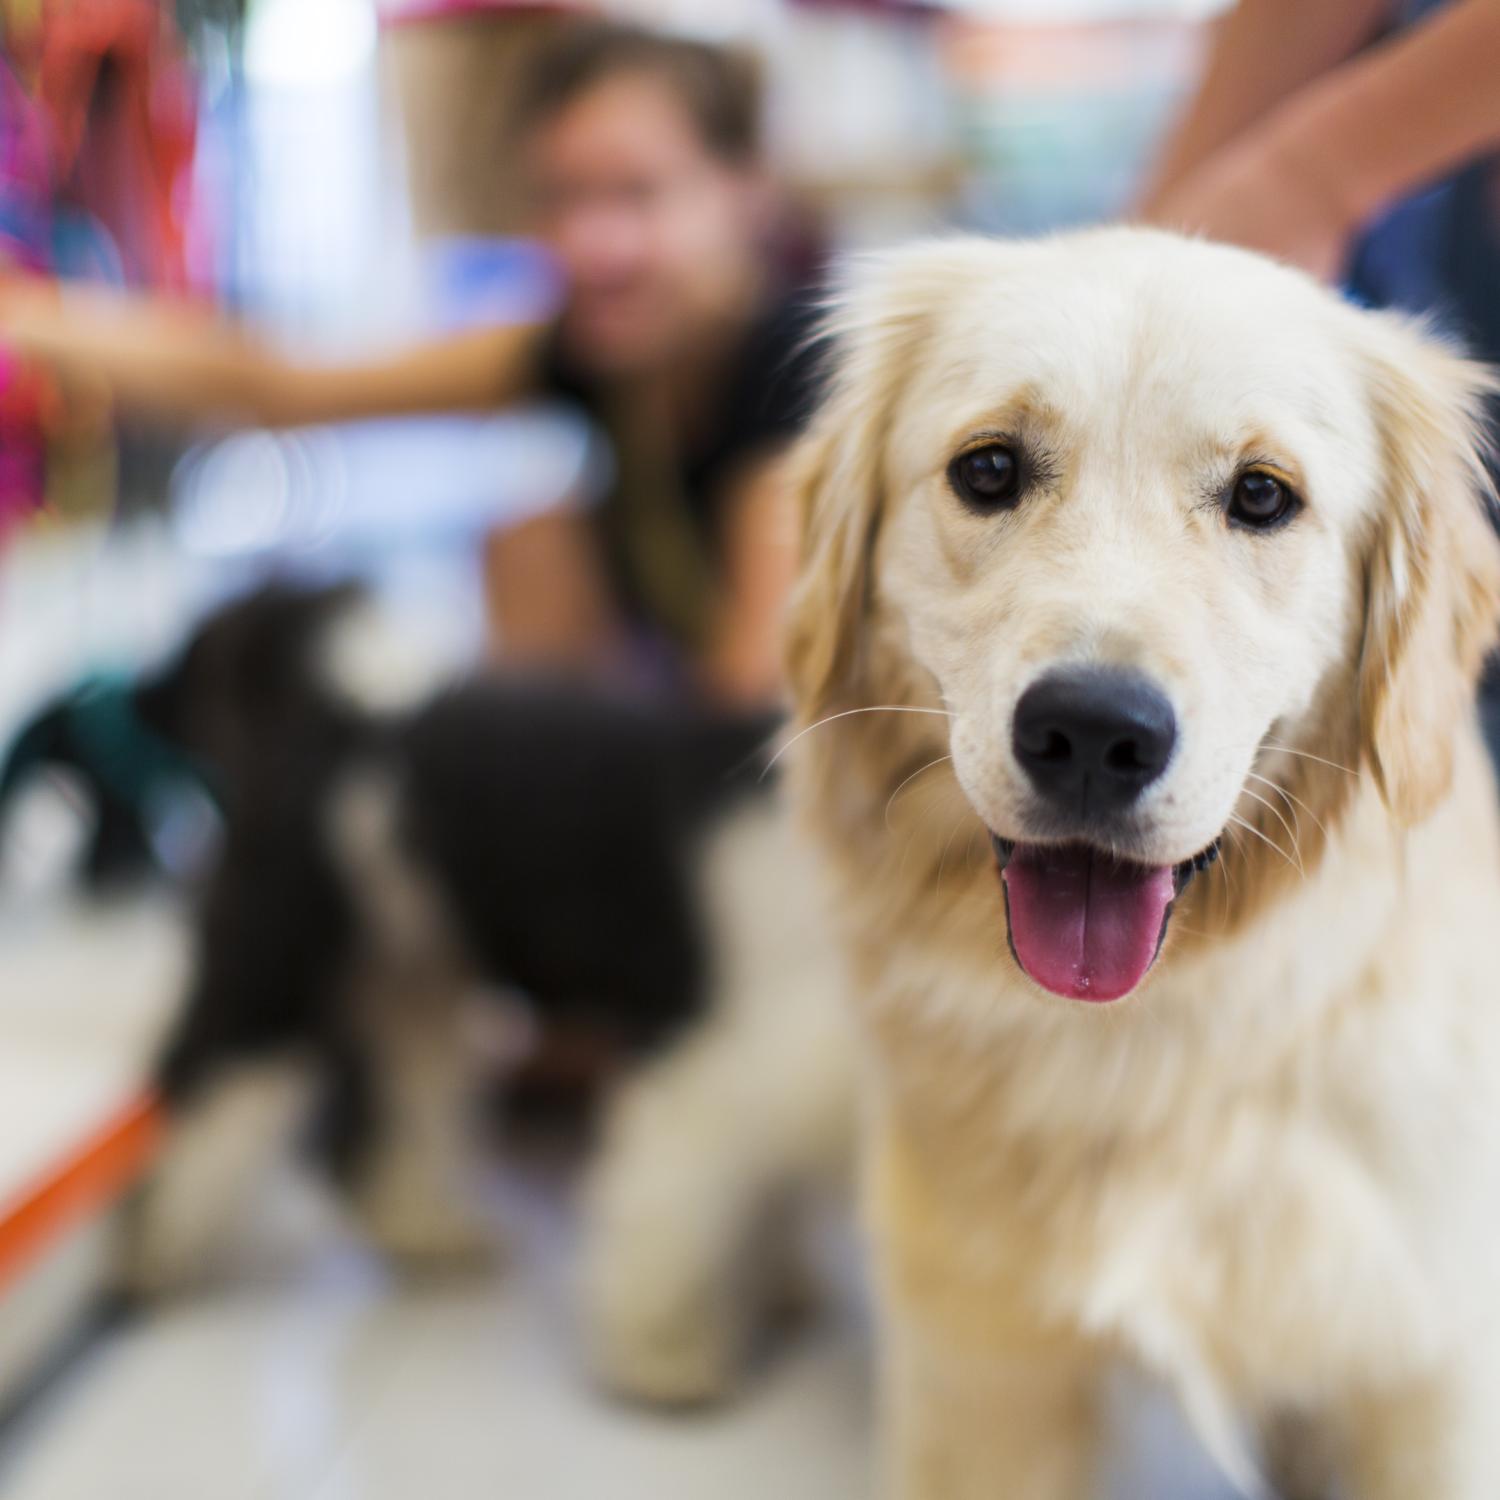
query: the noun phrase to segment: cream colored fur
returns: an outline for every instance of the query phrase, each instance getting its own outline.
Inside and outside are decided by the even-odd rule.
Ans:
[[[463,1024],[467,1005],[475,999],[475,981],[436,891],[403,852],[395,821],[396,797],[388,775],[371,769],[349,775],[330,808],[331,838],[363,917],[360,929],[369,935],[351,984],[357,999],[351,1006],[378,1080],[381,1115],[372,1156],[353,1188],[353,1211],[362,1230],[387,1254],[410,1267],[449,1268],[482,1263],[496,1254],[496,1238],[477,1207],[477,1191],[483,1176],[482,1157],[472,1120],[483,1083],[483,1057],[469,1041]]]
[[[1120,1357],[1164,1376],[1223,1465],[1249,1491],[1267,1452],[1287,1481],[1320,1450],[1352,1500],[1497,1500],[1500,1484],[1500,863],[1494,788],[1470,704],[1500,604],[1500,560],[1481,510],[1474,433],[1485,376],[1406,323],[1352,309],[1298,274],[1244,253],[1144,231],[1109,230],[1021,245],[964,240],[917,246],[871,263],[841,302],[836,387],[803,451],[804,568],[791,619],[790,658],[803,734],[792,755],[799,799],[826,852],[874,1062],[867,1183],[883,1288],[885,1424],[890,1492],[898,1500],[1083,1500],[1097,1473],[1100,1372]],[[1136,859],[1175,864],[1227,832],[1222,863],[1188,889],[1156,967],[1126,1002],[1092,1008],[1043,994],[1014,965],[987,829],[1027,838],[1027,784],[1011,753],[1010,718],[1023,688],[1053,664],[1121,665],[1150,674],[1174,702],[1182,738],[1168,773],[1146,795]],[[945,478],[953,454],[988,433],[1046,450],[1050,472],[1012,513],[982,517],[960,505]],[[1218,496],[1250,460],[1290,477],[1307,507],[1284,531],[1251,535],[1227,526]]]
[[[282,1059],[241,1064],[224,1075],[175,1128],[152,1174],[125,1214],[119,1248],[118,1278],[121,1290],[133,1295],[157,1297],[198,1285],[221,1270],[236,1240],[243,1235],[258,1195],[290,1149],[316,1089],[310,1070]]]
[[[593,1370],[608,1384],[636,1398],[679,1403],[723,1396],[740,1375],[747,1348],[762,1324],[780,1272],[796,1272],[797,1232],[806,1198],[843,1194],[850,1179],[855,1116],[853,1042],[835,946],[828,942],[828,918],[808,851],[779,803],[757,800],[724,821],[704,852],[701,882],[717,965],[713,1009],[677,1046],[624,1083],[610,1109],[586,1196],[580,1298],[583,1332]]]

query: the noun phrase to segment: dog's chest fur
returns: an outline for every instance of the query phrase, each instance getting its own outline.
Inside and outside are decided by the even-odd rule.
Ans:
[[[1315,1400],[1319,1392],[1438,1358],[1467,1316],[1464,1289],[1484,1279],[1471,1250],[1493,1233],[1456,1220],[1466,1210],[1493,1219],[1497,1152],[1451,1155],[1450,1144],[1495,1138],[1484,1117],[1497,1058],[1473,990],[1484,965],[1463,933],[1483,924],[1466,897],[1421,884],[1427,853],[1411,850],[1413,890],[1377,898],[1334,859],[1286,914],[1270,916],[1285,967],[1266,964],[1267,933],[1247,932],[1237,946],[1196,955],[1145,1001],[1115,1014],[1082,1014],[1019,992],[1020,981],[998,974],[993,941],[977,942],[976,911],[955,909],[950,926],[908,931],[893,945],[889,923],[863,925],[857,899],[845,909],[862,933],[864,1006],[878,1036],[880,1128],[871,1167],[875,1211],[894,1277],[952,1341],[975,1352],[1015,1340],[1017,1326],[1088,1339],[1156,1371],[1178,1389],[1201,1428],[1226,1430],[1229,1409],[1256,1415]],[[1434,911],[1441,908],[1455,935],[1436,961],[1450,970],[1449,993],[1414,1005],[1411,985],[1432,994]]]
[[[1176,1119],[1164,1127],[1111,1137],[1108,1130],[1019,1131],[1009,1101],[968,1094],[947,1068],[944,1102],[923,1101],[909,1085],[890,1106],[897,1113],[900,1147],[892,1155],[879,1212],[919,1262],[927,1249],[951,1271],[956,1253],[971,1291],[999,1306],[1024,1296],[1031,1314],[1097,1335],[1171,1377],[1183,1361],[1204,1365],[1232,1387],[1270,1399],[1293,1399],[1297,1383],[1322,1384],[1334,1371],[1307,1367],[1307,1319],[1321,1326],[1317,1357],[1346,1375],[1372,1354],[1371,1343],[1409,1345],[1414,1328],[1432,1327],[1425,1267],[1383,1176],[1337,1122],[1313,1110],[1289,1123],[1272,1089],[1213,1107],[1182,1094]],[[1033,1086],[1023,1074],[1036,1062],[1023,1051],[1012,1066],[997,1068],[984,1092],[1022,1097]],[[908,1075],[921,1066],[920,1047],[905,1045],[901,1065]],[[965,1294],[955,1316],[968,1320],[976,1304]]]

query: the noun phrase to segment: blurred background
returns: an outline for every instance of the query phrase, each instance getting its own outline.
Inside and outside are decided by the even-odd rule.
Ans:
[[[75,325],[35,340],[99,340],[117,400],[93,402],[86,381],[12,355],[0,320],[0,746],[60,694],[154,670],[207,613],[273,577],[364,580],[413,654],[454,669],[498,658],[548,621],[515,605],[540,575],[493,540],[550,515],[589,514],[626,468],[609,393],[630,373],[631,302],[591,260],[627,209],[584,203],[568,88],[540,88],[535,57],[586,18],[582,7],[465,0],[0,0],[0,296],[47,297],[51,278],[127,299],[79,305]],[[79,875],[90,831],[85,784],[56,768],[5,790],[0,819],[0,1495],[9,1500],[207,1496],[785,1496],[857,1495],[868,1486],[867,1349],[852,1248],[837,1250],[849,1288],[732,1406],[697,1420],[655,1418],[603,1401],[573,1371],[555,1248],[568,1237],[566,1200],[501,1184],[494,1195],[520,1267],[462,1287],[402,1284],[294,1183],[258,1218],[214,1292],[122,1319],[103,1301],[118,1207],[159,1144],[143,1088],[192,961],[187,925],[218,836],[212,798],[181,792],[142,805],[146,874],[120,882]],[[1220,5],[1214,0],[625,0],[589,10],[746,58],[763,99],[763,149],[737,146],[715,95],[682,97],[716,167],[752,172],[757,298],[816,286],[831,256],[955,226],[1008,234],[1104,220],[1127,209],[1168,123],[1192,86]],[[493,403],[442,379],[384,402],[363,389],[295,406],[291,374],[242,392],[235,361],[273,349],[284,371],[400,367],[398,351],[485,330],[497,362],[512,348],[492,329],[549,327],[544,380],[497,384]],[[702,467],[787,430],[779,417],[756,425],[726,397],[713,439],[678,475],[699,515]],[[772,698],[751,645],[704,658],[726,696]],[[593,308],[562,317],[573,256],[600,282]],[[551,131],[542,161],[512,134],[512,109],[528,97],[533,136]],[[802,346],[782,329],[758,368],[769,377]],[[113,310],[139,300],[151,316],[111,342]],[[686,229],[688,266],[715,260],[710,230]],[[607,344],[616,318],[622,356],[589,364],[575,344]],[[1162,1499],[1165,1489],[1125,1477],[1121,1491]],[[637,578],[634,624],[656,608]],[[251,329],[255,348],[213,342]]]

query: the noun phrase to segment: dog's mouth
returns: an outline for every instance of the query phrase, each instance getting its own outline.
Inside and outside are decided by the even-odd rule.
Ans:
[[[1218,859],[1219,841],[1178,865],[1146,865],[1120,859],[1088,843],[1037,844],[1013,841],[991,834],[1004,894],[1011,950],[1019,966],[1038,985],[1065,998],[1098,1003],[1122,999],[1140,984],[1161,950],[1176,901],[1193,877]]]

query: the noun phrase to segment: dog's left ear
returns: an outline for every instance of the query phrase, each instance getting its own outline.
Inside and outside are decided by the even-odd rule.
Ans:
[[[1381,315],[1370,375],[1374,415],[1383,449],[1383,491],[1365,574],[1366,613],[1358,685],[1361,754],[1394,817],[1407,826],[1425,818],[1447,792],[1451,781],[1454,735],[1473,705],[1477,680],[1500,623],[1500,546],[1486,510],[1493,501],[1482,458],[1484,401],[1497,387],[1491,373],[1402,322]]]

